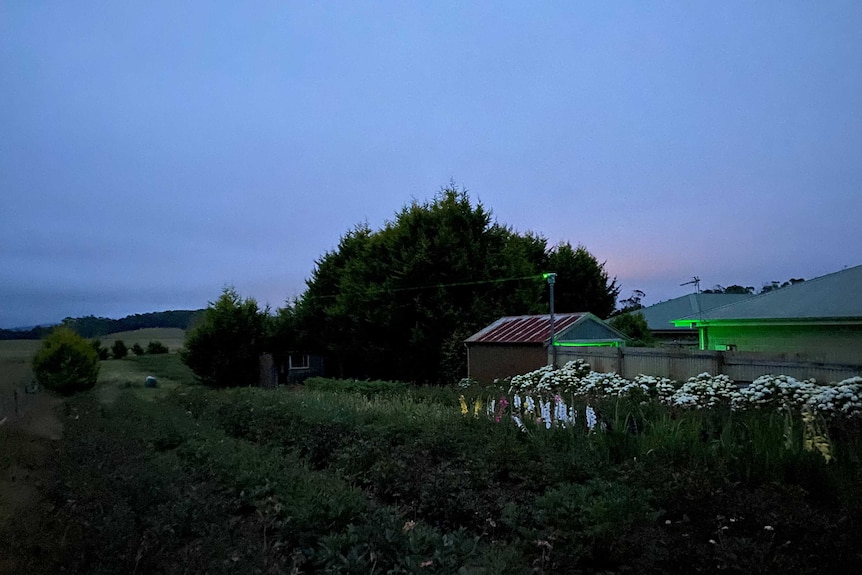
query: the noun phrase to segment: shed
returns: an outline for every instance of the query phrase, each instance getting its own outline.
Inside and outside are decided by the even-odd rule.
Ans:
[[[674,325],[697,331],[701,350],[765,352],[799,360],[862,364],[862,265],[860,265],[762,294],[703,312],[674,320]]]
[[[496,379],[526,373],[549,363],[550,315],[512,316],[502,317],[465,340],[468,359],[468,376],[483,383],[489,383]],[[590,312],[557,314],[554,322],[555,346],[620,346],[625,344],[626,337]]]

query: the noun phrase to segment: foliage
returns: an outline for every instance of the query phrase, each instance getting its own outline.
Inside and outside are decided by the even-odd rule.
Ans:
[[[473,204],[466,192],[450,187],[441,191],[431,202],[408,204],[378,232],[362,224],[344,234],[336,249],[318,259],[305,293],[285,315],[285,325],[293,324],[296,335],[292,345],[328,354],[335,366],[334,371],[339,377],[378,378],[427,383],[457,381],[466,373],[463,339],[502,315],[539,313],[547,310],[547,287],[540,275],[552,265],[557,272],[558,308],[610,314],[618,289],[599,262],[584,248],[561,244],[548,251],[546,239],[532,234],[519,234],[493,221],[491,214],[481,203]]]
[[[319,377],[312,377],[305,380],[304,385],[307,389],[320,391],[324,391],[348,393],[358,393],[367,397],[378,396],[387,396],[402,395],[407,393],[408,388],[407,384],[400,382],[383,381],[375,380],[371,381],[349,380],[342,380]]]
[[[210,303],[200,324],[188,333],[182,355],[183,360],[205,384],[214,387],[225,387],[251,385],[258,380],[259,358],[264,343],[266,315],[258,309],[257,302],[251,298],[242,299],[234,288],[227,287],[216,302]]]
[[[145,352],[144,348],[138,343],[137,342],[131,347],[131,351],[137,356],[142,356]]]
[[[643,308],[642,301],[646,294],[642,290],[636,289],[632,291],[632,292],[629,298],[624,299],[619,302],[621,306],[614,314],[623,314],[629,312],[638,310]]]
[[[99,359],[103,361],[108,359],[110,353],[108,349],[102,346],[100,339],[90,340],[93,348],[96,352]]]
[[[792,278],[782,283],[777,282],[779,281],[772,281],[768,283],[764,283],[759,293],[761,294],[765,293],[800,283],[805,282],[804,278]]]
[[[650,347],[655,345],[655,339],[649,329],[645,318],[643,314],[639,312],[630,313],[614,316],[609,322],[611,326],[628,336],[632,340],[627,344],[633,347]]]
[[[160,354],[165,354],[169,353],[169,349],[159,341],[150,341],[147,346],[146,351],[147,354],[155,355]]]
[[[795,421],[792,435],[801,447],[796,452],[785,449],[786,417],[780,412],[763,410],[681,409],[644,400],[646,379],[630,393],[600,400],[597,389],[622,390],[625,380],[604,374],[592,376],[581,365],[570,368],[570,375],[593,384],[588,400],[606,429],[589,431],[585,425],[545,428],[529,422],[526,431],[492,417],[461,416],[457,401],[425,401],[426,388],[388,397],[303,389],[282,390],[181,388],[151,404],[123,392],[111,405],[99,405],[96,393],[72,398],[65,418],[66,438],[57,456],[58,474],[47,484],[53,504],[44,521],[47,547],[23,540],[26,550],[45,559],[45,571],[186,573],[680,573],[859,572],[862,559],[856,551],[862,531],[862,508],[858,491],[862,446],[856,429],[828,428],[837,453],[832,463],[801,448],[804,433]],[[177,359],[175,355],[136,357],[124,365]],[[6,551],[7,538],[0,529],[0,552]],[[481,391],[472,386],[453,393]]]
[[[67,395],[92,388],[97,380],[99,369],[99,356],[92,344],[69,329],[60,327],[56,329],[44,339],[41,347],[33,359],[33,371],[40,384],[50,390]]]
[[[717,284],[711,289],[706,289],[701,293],[712,294],[736,294],[743,295],[748,294],[750,295],[755,293],[755,288],[751,286],[746,287],[736,284],[726,287]]]
[[[550,250],[546,257],[546,270],[557,272],[557,280],[555,288],[555,310],[559,312],[590,312],[601,318],[607,318],[613,313],[619,291],[615,279],[610,279],[604,268],[604,263],[600,263],[585,247],[580,245],[573,249],[569,243],[561,243]],[[543,291],[543,302],[547,299]]]
[[[121,340],[116,340],[112,346],[112,355],[114,359],[121,359],[125,358],[128,354],[128,348],[125,343]]]

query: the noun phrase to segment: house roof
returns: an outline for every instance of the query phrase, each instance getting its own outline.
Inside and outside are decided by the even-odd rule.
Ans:
[[[694,321],[712,322],[716,321],[797,320],[862,320],[862,264],[851,268],[781,288],[740,301],[717,307],[700,314],[692,314],[675,320],[676,325],[685,325]]]
[[[468,343],[534,343],[541,344],[550,339],[550,315],[540,315],[507,316],[502,317],[465,340]],[[556,314],[554,323],[555,333],[559,333],[575,324],[580,319],[587,313],[565,313],[563,314]]]
[[[689,328],[675,327],[672,321],[683,317],[693,315],[721,306],[754,297],[750,294],[711,294],[702,293],[698,294],[689,294],[659,303],[631,312],[643,314],[649,329],[653,331],[662,330],[681,330]]]

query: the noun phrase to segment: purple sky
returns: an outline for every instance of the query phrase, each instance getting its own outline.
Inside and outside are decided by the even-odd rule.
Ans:
[[[501,223],[588,247],[619,280],[623,297],[640,288],[648,305],[689,291],[678,285],[698,274],[704,287],[813,277],[862,263],[862,5],[857,2],[250,2],[3,2],[0,6],[0,327],[20,326],[91,314],[114,317],[159,310],[203,307],[228,284],[275,307],[302,292],[315,260],[357,222],[379,227],[410,199],[426,200],[452,179],[491,209]]]

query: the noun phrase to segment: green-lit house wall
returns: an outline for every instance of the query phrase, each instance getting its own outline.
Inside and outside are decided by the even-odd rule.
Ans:
[[[690,328],[698,331],[701,350],[710,350],[767,353],[806,361],[862,365],[862,264],[829,274],[793,284],[673,320],[673,324],[678,328]]]
[[[737,323],[725,324],[717,322],[699,326],[701,343],[701,349],[728,351],[760,352],[813,361],[848,363],[862,363],[862,324],[821,323],[817,322],[800,322],[792,324],[772,323]]]

